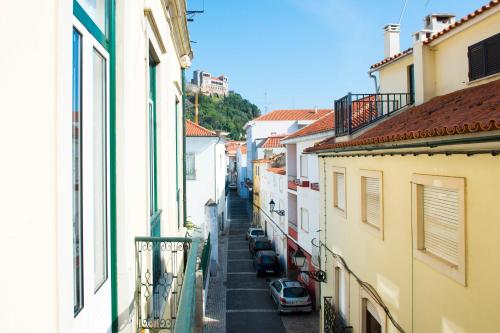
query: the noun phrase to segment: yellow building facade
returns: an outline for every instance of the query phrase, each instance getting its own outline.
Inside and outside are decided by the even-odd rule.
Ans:
[[[500,218],[495,208],[500,196],[500,97],[500,70],[487,58],[478,67],[470,53],[482,48],[490,52],[500,45],[500,7],[496,0],[481,9],[420,41],[415,41],[412,50],[391,57],[372,67],[372,72],[379,75],[380,93],[350,106],[352,110],[377,108],[378,95],[396,92],[410,93],[409,84],[412,79],[415,105],[405,106],[389,114],[379,114],[361,130],[325,140],[308,151],[320,157],[322,211],[320,223],[321,267],[327,274],[327,282],[321,285],[322,308],[321,323],[325,332],[335,332],[334,327],[351,327],[351,332],[438,332],[449,333],[498,332],[500,327],[500,299],[500,286],[497,282],[500,271],[498,260],[500,253]]]

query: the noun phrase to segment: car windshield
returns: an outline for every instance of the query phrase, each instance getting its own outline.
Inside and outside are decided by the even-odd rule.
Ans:
[[[307,292],[305,288],[299,287],[288,287],[290,288],[285,288],[283,292],[284,296],[285,297],[289,298],[300,297],[305,297],[307,296]]]
[[[255,247],[260,250],[269,249],[271,249],[271,247],[270,243],[265,241],[260,241],[262,242],[256,242],[256,243]]]
[[[276,257],[272,256],[264,255],[266,256],[262,256],[262,263],[265,264],[272,264],[276,261]]]
[[[250,233],[254,236],[264,236],[264,231],[262,230],[254,230]]]

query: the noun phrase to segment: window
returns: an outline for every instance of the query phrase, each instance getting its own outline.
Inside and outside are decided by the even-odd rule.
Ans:
[[[386,314],[382,307],[372,298],[373,297],[360,286],[361,306],[360,305],[361,313],[361,317],[360,315],[362,331],[364,333],[386,333],[387,319]]]
[[[300,173],[301,177],[308,177],[308,156],[306,155],[301,155],[300,158]]]
[[[105,35],[106,33],[106,12],[107,0],[77,0],[78,4],[82,7],[87,14]]]
[[[149,190],[150,212],[150,216],[153,216],[157,210],[157,151],[156,146],[157,142],[156,129],[156,65],[152,59],[150,59],[149,68],[149,96],[148,111],[149,133]]]
[[[341,168],[333,167],[333,199],[335,211],[341,214],[346,219],[346,189],[345,172],[345,168]]]
[[[83,307],[83,252],[82,235],[83,231],[82,214],[82,114],[82,35],[74,28],[73,34],[72,85],[72,181],[73,240],[73,284],[74,314],[76,315]]]
[[[341,313],[343,318],[346,322],[349,321],[349,292],[350,288],[349,283],[349,273],[345,269],[340,260],[334,259],[334,300],[336,309]]]
[[[469,46],[468,50],[469,66],[469,82],[487,76],[495,74],[500,72],[500,34],[497,34],[491,37],[473,45]]]
[[[414,103],[415,95],[415,84],[414,69],[414,65],[412,64],[407,67],[407,79],[408,91],[410,94],[410,104],[412,104]]]
[[[383,207],[382,184],[382,172],[378,171],[373,171],[361,170],[361,192],[362,224],[368,227],[369,230],[382,239],[383,237]]]
[[[191,180],[195,180],[196,178],[195,156],[195,154],[193,153],[187,153],[186,156],[186,179]]]
[[[94,242],[94,289],[97,291],[107,278],[107,157],[107,121],[106,117],[107,111],[107,95],[106,60],[98,51],[94,49],[93,54],[93,96],[94,138]]]
[[[466,284],[465,269],[465,201],[464,196],[465,180],[461,178],[414,174],[412,178],[413,182],[412,187],[412,204],[414,236],[414,254],[416,258],[426,263],[435,269],[464,285]]]
[[[307,209],[303,208],[301,208],[301,227],[304,231],[309,232],[309,213]]]

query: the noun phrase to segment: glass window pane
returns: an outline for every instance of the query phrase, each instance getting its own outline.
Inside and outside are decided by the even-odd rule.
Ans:
[[[77,0],[80,5],[99,28],[106,36],[106,14],[107,0]]]
[[[73,266],[74,298],[74,310],[75,316],[83,307],[83,266],[82,231],[82,146],[82,136],[81,132],[82,128],[82,112],[81,107],[82,103],[81,96],[81,82],[82,74],[81,62],[82,37],[80,33],[74,29],[73,32],[73,48],[72,71],[72,196],[73,226]]]
[[[94,144],[94,216],[94,267],[95,291],[101,286],[107,278],[107,147],[106,112],[107,108],[106,79],[106,59],[94,49],[93,56],[93,86]]]

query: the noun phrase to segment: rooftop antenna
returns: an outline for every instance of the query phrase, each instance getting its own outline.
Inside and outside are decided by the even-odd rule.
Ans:
[[[194,20],[194,16],[197,14],[203,14],[205,11],[205,0],[203,0],[202,5],[202,9],[200,10],[188,10],[186,11],[187,21],[189,22],[193,22]]]

